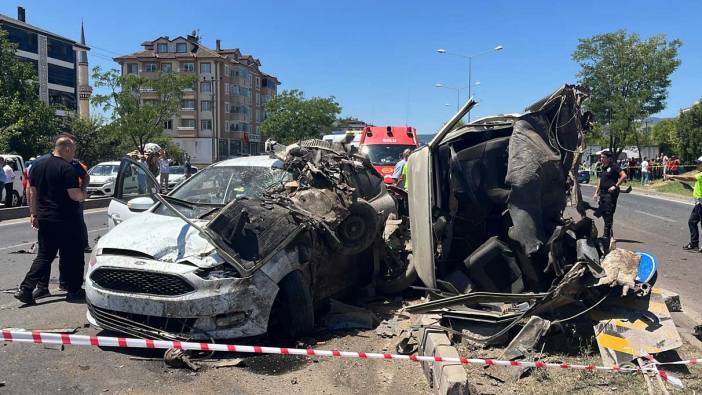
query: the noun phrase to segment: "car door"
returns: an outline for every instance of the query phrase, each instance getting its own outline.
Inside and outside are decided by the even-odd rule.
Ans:
[[[418,275],[427,287],[436,288],[434,244],[433,219],[433,210],[436,202],[441,199],[440,177],[433,172],[440,172],[439,166],[438,149],[440,144],[446,136],[469,111],[475,106],[476,102],[471,98],[464,105],[437,133],[428,145],[414,151],[410,156],[407,162],[408,169],[406,182],[407,186],[410,221],[413,262]]]
[[[129,158],[124,158],[120,163],[119,170],[115,180],[115,185],[113,197],[108,208],[108,226],[110,229],[125,220],[144,211],[154,204],[153,194],[158,190],[158,183],[151,173],[144,165]]]

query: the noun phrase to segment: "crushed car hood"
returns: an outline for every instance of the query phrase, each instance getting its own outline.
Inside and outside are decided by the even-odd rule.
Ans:
[[[167,262],[176,262],[187,261],[199,267],[207,268],[216,266],[224,262],[210,243],[206,239],[202,238],[197,230],[179,218],[165,215],[160,215],[149,212],[144,212],[120,224],[100,239],[97,247],[103,249],[122,250],[125,255],[132,251],[148,255],[154,259]],[[204,224],[208,221],[200,221]]]

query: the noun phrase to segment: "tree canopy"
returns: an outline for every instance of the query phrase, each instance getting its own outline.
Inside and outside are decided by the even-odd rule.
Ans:
[[[628,145],[639,145],[640,139],[637,129],[641,120],[664,109],[670,83],[670,76],[680,64],[678,57],[678,49],[683,43],[679,40],[668,41],[665,35],[659,34],[643,40],[635,33],[629,34],[623,31],[596,35],[590,38],[581,39],[572,57],[581,67],[578,75],[580,84],[591,89],[591,99],[586,102],[588,109],[594,113],[595,119],[606,136],[610,150],[618,154]]]
[[[8,40],[6,31],[0,28],[0,153],[15,153],[27,158],[37,154],[45,153],[51,148],[52,137],[60,132],[64,121],[55,114],[55,109],[39,100],[37,77],[30,63],[19,60],[15,53],[17,46]]]
[[[308,138],[318,138],[330,131],[341,109],[334,97],[324,98],[315,97],[310,99],[305,99],[303,91],[297,90],[284,91],[266,103],[266,118],[261,125],[262,131],[268,136],[279,142],[286,144]]]
[[[164,135],[164,123],[172,118],[181,107],[184,90],[193,88],[196,80],[193,75],[180,75],[173,73],[161,73],[155,77],[147,77],[133,74],[123,75],[117,70],[102,71],[99,65],[93,69],[93,79],[95,87],[102,87],[108,90],[108,94],[99,94],[92,96],[93,104],[101,107],[107,112],[112,112],[112,121],[109,129],[116,135],[127,141],[129,145],[143,153],[145,145],[150,142],[162,142],[167,140]]]
[[[677,121],[679,145],[679,154],[684,163],[690,163],[702,155],[702,103],[699,102],[681,113]]]

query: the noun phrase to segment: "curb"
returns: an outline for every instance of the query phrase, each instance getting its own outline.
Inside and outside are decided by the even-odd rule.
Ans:
[[[433,389],[435,394],[440,395],[457,395],[470,393],[466,369],[460,363],[432,362],[422,362],[422,366],[426,377]],[[417,322],[421,328],[418,332],[419,346],[418,351],[419,355],[445,357],[459,357],[459,353],[452,344],[445,331],[425,328],[422,326],[429,326],[436,323],[440,318],[438,315],[421,315]]]
[[[0,209],[0,221],[23,218],[29,217],[29,209],[26,205],[22,207],[19,207],[3,209]],[[98,198],[96,199],[89,199],[84,202],[84,209],[104,208],[108,206],[112,198]]]

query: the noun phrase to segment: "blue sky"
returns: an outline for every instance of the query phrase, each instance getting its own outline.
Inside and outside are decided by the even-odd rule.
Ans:
[[[456,91],[434,87],[436,83],[457,86],[467,86],[467,61],[458,57],[437,54],[437,48],[468,54],[481,52],[502,44],[505,50],[474,58],[473,81],[481,81],[473,93],[480,103],[472,117],[522,110],[527,105],[566,82],[575,82],[578,66],[569,58],[580,38],[621,29],[638,33],[644,37],[658,33],[683,40],[679,54],[682,64],[673,75],[667,107],[659,116],[671,116],[702,97],[702,28],[700,24],[701,1],[584,1],[457,1],[441,0],[428,2],[402,1],[216,1],[91,1],[3,0],[0,4],[0,13],[14,17],[19,3],[27,9],[27,22],[68,37],[78,39],[81,18],[85,20],[87,43],[94,49],[89,53],[91,65],[114,67],[111,57],[140,50],[139,43],[164,35],[176,37],[198,28],[206,46],[214,47],[214,39],[221,38],[223,47],[236,47],[261,59],[263,70],[279,77],[282,82],[281,89],[301,89],[309,96],[335,96],[343,108],[343,114],[378,124],[411,124],[422,133],[434,133],[455,110]],[[464,90],[460,93],[462,102],[468,93]]]

